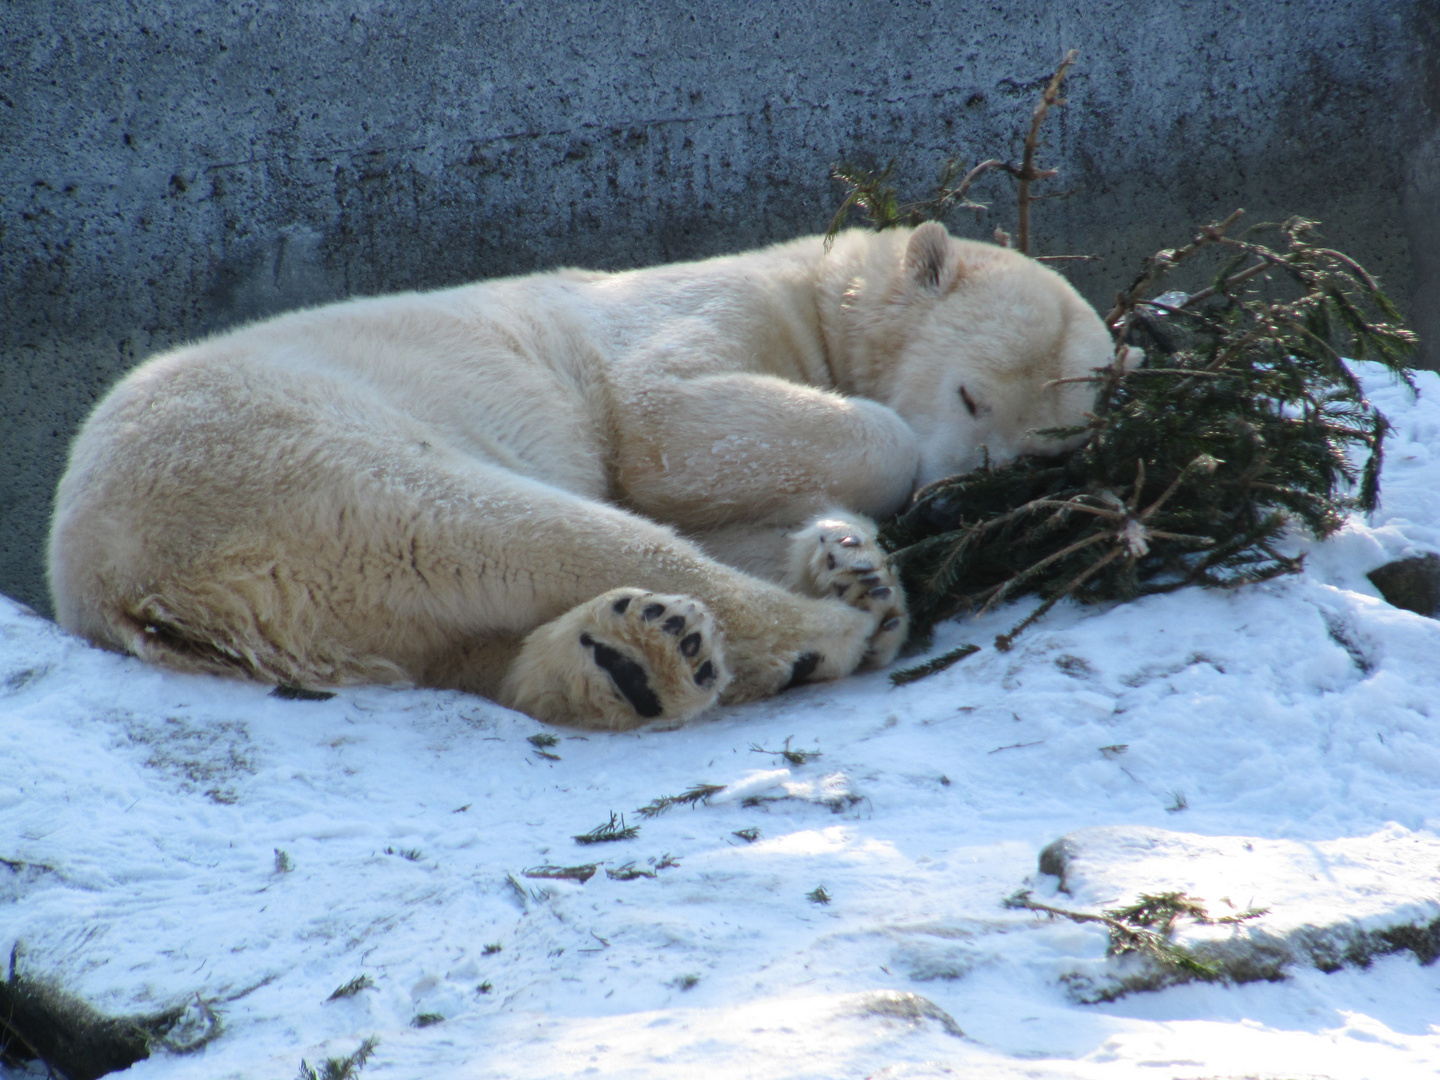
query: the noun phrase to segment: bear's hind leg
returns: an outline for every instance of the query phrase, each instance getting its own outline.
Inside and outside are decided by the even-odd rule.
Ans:
[[[579,605],[535,630],[526,638],[505,679],[500,700],[539,719],[565,724],[623,730],[657,719],[686,721],[714,703],[731,678],[710,610],[691,597],[655,593],[635,588],[618,588]]]

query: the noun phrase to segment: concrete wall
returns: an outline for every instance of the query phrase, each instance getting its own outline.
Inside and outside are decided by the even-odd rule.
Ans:
[[[1027,3],[717,1],[707,4],[581,0],[490,2],[13,0],[0,14],[0,590],[44,609],[43,552],[50,497],[71,435],[108,384],[153,350],[246,319],[350,294],[425,287],[567,264],[614,268],[708,255],[823,229],[839,198],[827,170],[838,160],[894,156],[922,190],[942,157],[1012,155],[1040,83],[1068,47],[1082,50],[1064,109],[1049,125],[1047,158],[1077,195],[1037,207],[1037,253],[1096,253],[1104,260],[1072,269],[1072,280],[1098,304],[1110,299],[1144,255],[1240,205],[1256,219],[1294,212],[1322,220],[1328,237],[1379,273],[1422,330],[1440,343],[1440,0],[1033,0]],[[977,193],[994,201],[992,213],[955,215],[951,230],[978,237],[1014,222],[1009,182],[999,177]]]

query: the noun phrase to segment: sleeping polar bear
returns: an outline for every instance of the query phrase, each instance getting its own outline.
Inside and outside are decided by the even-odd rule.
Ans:
[[[890,662],[906,635],[905,603],[871,523],[903,506],[917,484],[1047,447],[1036,431],[1080,423],[1093,395],[1071,379],[1112,362],[1111,340],[1098,316],[1058,275],[1007,249],[953,238],[930,223],[913,230],[843,233],[828,252],[818,236],[740,255],[621,273],[564,271],[350,302],[285,315],[165,353],[135,370],[103,399],[76,439],[57,497],[48,555],[58,621],[95,642],[168,665],[303,686],[401,682],[474,691],[549,721],[620,729],[655,719],[686,720],[717,701],[737,702]]]

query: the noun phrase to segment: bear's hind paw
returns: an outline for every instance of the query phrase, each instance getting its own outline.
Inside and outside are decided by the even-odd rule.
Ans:
[[[730,679],[719,636],[708,608],[687,596],[658,594],[635,588],[619,588],[606,593],[543,625],[527,638],[505,681],[506,702],[540,719],[581,726],[626,729],[653,720],[688,720],[713,704]]]

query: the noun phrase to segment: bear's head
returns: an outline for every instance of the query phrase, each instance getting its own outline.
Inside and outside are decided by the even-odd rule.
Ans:
[[[1078,445],[1084,434],[1061,441],[1040,432],[1083,425],[1094,402],[1095,385],[1082,380],[1118,360],[1110,335],[1098,315],[1061,276],[1017,252],[991,244],[954,239],[939,224],[929,223],[911,231],[844,234],[834,251],[830,293],[835,299],[826,331],[840,388],[875,399],[893,408],[914,430],[920,450],[919,485],[1027,454],[1060,452]],[[1139,350],[1125,349],[1118,361],[1127,368],[1142,358]]]

